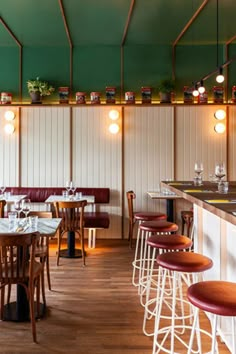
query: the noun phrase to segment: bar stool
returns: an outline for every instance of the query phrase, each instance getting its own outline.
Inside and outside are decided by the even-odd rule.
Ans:
[[[192,242],[187,236],[174,234],[175,235],[155,235],[148,238],[147,243],[148,247],[153,248],[152,260],[151,262],[149,278],[147,283],[146,296],[145,308],[143,326],[143,330],[144,334],[148,336],[153,335],[153,333],[148,333],[146,329],[146,322],[152,318],[156,313],[156,309],[158,305],[156,302],[156,297],[150,300],[150,296],[151,290],[157,291],[157,287],[160,288],[162,273],[160,272],[157,273],[158,278],[153,277],[153,271],[155,262],[156,252],[161,252],[181,251],[190,249],[192,245]],[[165,294],[167,295],[172,293],[172,289],[171,274],[169,274],[170,278],[170,282],[169,286],[170,290],[168,293],[165,288]],[[161,268],[157,269],[160,270]]]
[[[133,191],[129,191],[126,193],[128,205],[129,219],[129,240],[130,248],[132,248],[133,232],[134,226],[137,221],[140,225],[140,223],[145,221],[158,220],[165,220],[167,219],[167,215],[163,213],[159,212],[134,212],[133,204],[133,200],[136,199],[136,195]],[[139,237],[139,233],[137,236],[135,255],[138,245]]]
[[[178,231],[178,225],[174,223],[163,220],[158,221],[148,221],[140,223],[138,232],[138,236],[141,241],[140,247],[137,247],[137,252],[135,252],[135,257],[133,263],[133,284],[139,287],[139,292],[140,294],[141,288],[146,281],[149,273],[151,259],[150,256],[150,248],[147,255],[147,247],[146,240],[153,234],[169,234]],[[136,282],[136,273],[138,270],[138,278]]]
[[[191,309],[187,315],[184,312],[183,304],[191,305],[187,300],[180,301],[180,315],[178,314],[179,309],[177,306],[182,297],[181,293],[182,289],[180,282],[183,273],[190,273],[194,275],[194,281],[196,281],[198,275],[209,269],[214,265],[211,259],[201,254],[190,252],[166,252],[168,253],[163,253],[157,256],[156,260],[158,265],[163,268],[163,278],[160,291],[157,291],[157,302],[159,301],[157,312],[155,319],[155,324],[153,344],[153,354],[159,353],[162,350],[167,353],[175,354],[175,346],[177,343],[175,339],[178,341],[178,345],[184,346],[186,351],[188,347],[188,343],[185,343],[181,337],[185,330],[186,329],[191,329],[191,326],[185,324],[185,319],[191,319],[193,315]],[[162,312],[162,308],[164,304],[164,300],[167,272],[172,271],[173,277],[173,284],[172,303],[170,309],[171,321],[165,322],[162,328],[160,323]],[[167,340],[170,336],[170,345],[167,349]],[[180,295],[177,299],[177,287],[180,291]],[[177,324],[179,320],[182,324]]]
[[[224,316],[231,317],[232,322],[231,345],[231,352],[236,353],[235,337],[236,335],[235,328],[236,306],[236,283],[224,281],[203,281],[192,285],[188,288],[187,292],[187,296],[190,303],[194,305],[195,309],[194,314],[194,318],[190,340],[188,354],[190,354],[193,346],[194,334],[200,332],[204,333],[211,338],[211,353],[214,354],[217,349],[217,341],[216,337],[217,329],[217,323],[219,316]],[[199,309],[207,312],[212,314],[211,323],[211,333],[199,328],[199,321],[198,317],[199,313]]]

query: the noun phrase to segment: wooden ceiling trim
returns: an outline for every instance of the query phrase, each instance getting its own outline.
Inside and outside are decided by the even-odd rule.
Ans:
[[[23,46],[22,45],[13,32],[6,23],[0,15],[0,21],[10,35],[14,40],[19,48],[19,100],[21,103],[22,99],[22,50]]]
[[[68,40],[70,49],[70,91],[69,96],[70,94],[70,100],[72,99],[72,95],[73,77],[73,45],[69,29],[67,21],[63,4],[63,0],[58,0],[60,8],[61,13],[63,20],[64,25]]]
[[[203,2],[197,10],[192,17],[185,26],[177,37],[173,44],[172,45],[172,78],[175,80],[176,75],[175,70],[176,52],[176,46],[179,41],[187,31],[204,8],[207,4],[210,1],[208,0],[204,0]]]
[[[123,35],[121,43],[121,82],[120,99],[120,103],[124,93],[124,52],[123,47],[125,43],[128,31],[129,26],[133,12],[135,3],[135,0],[131,0],[128,16],[123,34]]]
[[[236,35],[235,35],[229,39],[226,43],[225,52],[226,61],[230,60],[229,59],[229,45],[236,40]],[[226,68],[226,72],[225,75],[226,83],[225,88],[226,86],[225,96],[226,102],[228,102],[229,94],[228,81],[229,73],[229,69],[227,64]]]

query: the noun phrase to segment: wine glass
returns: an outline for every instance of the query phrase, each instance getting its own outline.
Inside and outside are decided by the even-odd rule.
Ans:
[[[198,177],[200,176],[203,171],[203,163],[198,161],[196,163],[195,161],[194,170]]]
[[[222,179],[226,176],[226,172],[224,163],[220,162],[221,163],[216,163],[215,168],[215,175],[218,179],[218,180],[220,183]]]
[[[1,194],[3,195],[6,189],[6,187],[2,182],[0,185]]]
[[[70,191],[71,189],[71,183],[73,182],[69,181],[66,181],[66,189],[68,193],[68,196]]]
[[[31,203],[30,199],[24,199],[22,202],[22,211],[25,215],[26,220],[27,218],[27,217],[30,211],[31,207]]]
[[[76,188],[73,182],[71,180],[70,186],[70,190],[72,191],[73,197],[74,195]]]
[[[20,214],[22,210],[23,206],[22,201],[18,200],[15,200],[14,203],[14,208],[18,215],[18,218],[20,218]]]

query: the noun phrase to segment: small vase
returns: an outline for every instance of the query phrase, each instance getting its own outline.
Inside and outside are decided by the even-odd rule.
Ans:
[[[39,91],[37,92],[30,92],[31,100],[32,100],[31,103],[34,104],[41,104],[42,102],[42,96],[41,96]]]

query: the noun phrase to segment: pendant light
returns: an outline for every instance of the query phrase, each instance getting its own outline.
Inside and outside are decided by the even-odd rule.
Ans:
[[[202,94],[205,92],[205,88],[203,83],[203,79],[202,81],[201,79],[200,86],[198,89],[199,93]]]
[[[195,97],[199,96],[199,92],[198,89],[197,84],[195,84],[194,89],[192,93],[193,96]]]
[[[219,72],[217,76],[216,75],[216,80],[218,83],[222,83],[224,80],[223,72],[223,68],[220,66],[219,65],[219,0],[216,0],[216,36],[217,36],[216,40],[217,62],[217,67],[219,68]]]

